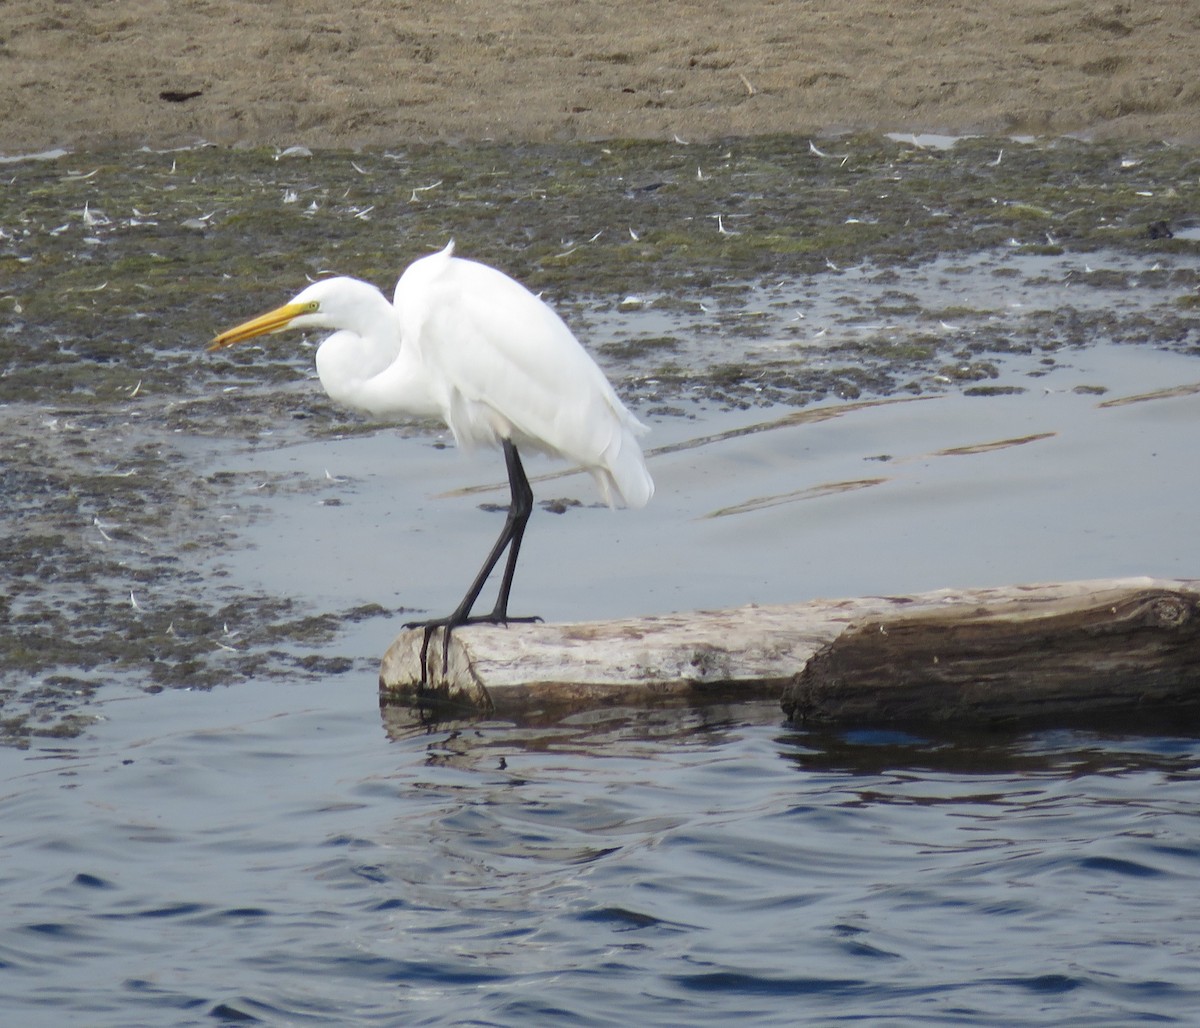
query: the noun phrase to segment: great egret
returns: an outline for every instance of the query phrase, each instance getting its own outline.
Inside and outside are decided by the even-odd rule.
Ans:
[[[440,416],[461,447],[500,446],[505,458],[512,501],[503,529],[463,599],[450,615],[409,625],[426,629],[421,653],[422,683],[427,679],[426,659],[432,631],[443,627],[443,664],[452,630],[468,623],[509,623],[508,607],[512,578],[534,498],[517,449],[538,451],[580,464],[591,473],[605,502],[639,508],[647,504],[655,490],[636,437],[648,430],[625,408],[603,373],[552,308],[507,275],[486,265],[453,256],[453,241],[445,249],[414,261],[399,279],[391,304],[375,286],[348,277],[331,278],[313,283],[285,305],[218,335],[208,349],[215,350],[252,338],[289,329],[334,329],[316,351],[316,366],[323,388],[334,401],[376,417]],[[508,555],[493,611],[483,616],[470,613],[505,549]]]

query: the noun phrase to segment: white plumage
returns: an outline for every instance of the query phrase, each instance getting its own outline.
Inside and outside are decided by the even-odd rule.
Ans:
[[[637,438],[647,430],[624,406],[601,371],[555,311],[524,287],[493,267],[453,256],[453,242],[443,250],[415,261],[401,276],[391,304],[375,286],[350,278],[330,278],[310,285],[286,305],[217,336],[210,350],[284,329],[322,328],[335,330],[317,349],[316,365],[324,390],[337,402],[377,417],[440,416],[461,447],[497,446],[505,450],[514,502],[504,532],[461,606],[448,618],[426,623],[427,632],[437,624],[449,629],[471,621],[507,622],[508,591],[532,496],[516,451],[531,449],[579,464],[591,473],[606,503],[641,508],[652,498],[654,488]],[[486,617],[470,618],[470,608],[505,546],[510,552],[496,609]]]
[[[526,288],[493,267],[452,256],[453,243],[442,251],[413,262],[397,283],[394,299],[403,341],[413,345],[414,354],[439,386],[441,414],[461,447],[496,446],[509,437],[520,449],[531,449],[578,463],[591,471],[606,502],[641,508],[650,500],[654,490],[636,438],[647,431],[624,406],[605,377],[559,316]]]

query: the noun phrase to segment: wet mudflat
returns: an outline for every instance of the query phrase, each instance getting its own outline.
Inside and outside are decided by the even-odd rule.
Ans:
[[[377,703],[374,673],[399,620],[453,605],[499,526],[500,464],[487,454],[464,459],[438,425],[372,426],[331,407],[311,372],[314,340],[280,338],[213,357],[202,350],[213,332],[279,302],[326,268],[390,284],[406,261],[455,237],[460,253],[491,261],[546,292],[645,421],[658,493],[646,512],[608,512],[583,477],[531,460],[537,498],[512,609],[562,619],[1063,578],[1195,574],[1200,155],[1180,149],[967,139],[948,151],[903,140],[853,140],[815,154],[802,139],[707,147],[432,148],[392,154],[218,152],[63,155],[0,165],[0,429],[4,562],[0,656],[6,917],[0,944],[6,1015],[23,1023],[495,1023],[677,1023],[869,1019],[879,1023],[1074,1024],[1188,1019],[1196,1005],[1196,725],[1178,718],[965,735],[789,729],[772,703],[660,713],[584,712],[556,726],[489,724],[421,732]]]
[[[313,340],[279,339],[213,356],[202,348],[215,331],[290,296],[309,277],[332,269],[389,285],[407,260],[456,238],[459,252],[495,263],[542,292],[568,317],[639,415],[655,423],[652,447],[772,417],[768,408],[941,395],[915,412],[900,404],[854,418],[876,435],[847,479],[887,478],[900,418],[948,430],[927,438],[931,451],[960,443],[949,407],[971,397],[967,423],[1024,409],[1090,405],[1140,389],[1200,379],[1187,359],[1195,353],[1200,159],[1188,148],[967,139],[946,150],[932,140],[847,138],[835,146],[787,138],[722,145],[583,144],[557,147],[431,147],[363,154],[196,149],[170,152],[58,154],[5,162],[0,201],[0,421],[6,620],[0,660],[5,722],[12,737],[77,731],[89,696],[117,679],[154,689],[368,669],[381,651],[342,646],[347,632],[370,621],[385,638],[400,611],[438,610],[452,602],[494,529],[476,504],[503,502],[502,492],[449,504],[437,495],[494,476],[487,461],[463,462],[434,425],[379,429],[332,407],[313,378]],[[787,526],[778,536],[705,514],[763,496],[798,493],[841,476],[818,429],[784,433],[796,458],[750,486],[766,457],[695,451],[693,474],[715,491],[701,500],[668,476],[649,515],[608,517],[591,509],[538,519],[526,574],[536,575],[536,548],[562,530],[564,551],[547,576],[587,602],[562,603],[535,577],[524,578],[516,596],[550,618],[733,603],[761,597],[737,584],[757,580],[776,599],[909,587],[890,571],[922,549],[901,545],[862,559],[874,536],[853,529],[834,552],[812,544],[811,522],[846,498],[765,512]],[[597,536],[650,547],[628,558],[610,592],[578,562]],[[977,549],[1005,565],[1036,549],[1036,538],[1004,535],[1008,520],[970,521]],[[696,518],[714,534],[660,564],[661,539]],[[1102,574],[1112,563],[1150,572],[1135,548],[1070,572]],[[973,583],[924,556],[929,586]],[[755,542],[792,547],[796,564],[740,550]],[[366,509],[383,538],[354,555]],[[298,536],[281,519],[316,513],[324,521]],[[259,529],[273,545],[265,567],[247,541]],[[579,478],[556,500],[595,502]],[[1153,494],[1120,489],[1123,499],[1143,510]],[[968,522],[947,505],[939,534]],[[1022,576],[1063,575],[1030,559]],[[1138,353],[1113,366],[1090,354]],[[839,573],[825,574],[814,552],[832,557]],[[1027,435],[1020,426],[997,425],[992,435]],[[1078,479],[1073,456],[1061,474]]]

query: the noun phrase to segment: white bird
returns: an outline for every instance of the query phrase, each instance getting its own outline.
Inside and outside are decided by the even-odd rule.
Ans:
[[[450,615],[408,626],[425,628],[421,659],[423,683],[431,633],[443,627],[443,674],[450,632],[461,625],[534,619],[509,618],[507,606],[523,533],[532,510],[533,494],[517,450],[535,450],[582,465],[593,477],[605,502],[639,508],[648,504],[654,490],[637,437],[648,430],[627,410],[602,372],[562,320],[549,306],[507,275],[486,265],[453,256],[453,241],[444,250],[413,262],[399,279],[392,304],[375,286],[352,278],[330,278],[313,283],[285,305],[218,335],[209,347],[212,351],[252,338],[289,329],[334,329],[316,351],[316,366],[324,390],[336,402],[379,418],[438,416],[448,425],[459,447],[499,446],[506,460],[512,502],[502,532],[460,604]],[[509,553],[492,612],[483,616],[470,614],[481,591],[506,548]]]

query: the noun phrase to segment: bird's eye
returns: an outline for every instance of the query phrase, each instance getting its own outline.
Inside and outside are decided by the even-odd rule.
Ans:
[[[316,312],[319,308],[319,301],[309,301],[306,305],[306,309],[310,312]]]

